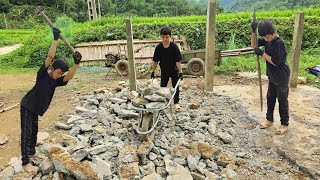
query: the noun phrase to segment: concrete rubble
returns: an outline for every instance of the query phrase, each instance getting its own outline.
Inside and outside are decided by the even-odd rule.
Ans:
[[[182,91],[181,100],[182,111],[173,114],[174,126],[170,126],[171,123],[165,115],[160,115],[160,121],[155,130],[155,136],[152,141],[144,142],[135,130],[139,125],[139,112],[132,109],[132,106],[155,108],[163,107],[170,97],[170,88],[150,88],[148,83],[142,84],[138,90],[130,92],[126,83],[122,83],[116,90],[103,88],[89,95],[85,95],[78,98],[79,106],[74,109],[65,122],[57,122],[54,127],[60,131],[64,131],[55,141],[51,140],[49,144],[45,141],[49,138],[46,133],[42,133],[43,137],[39,143],[39,152],[49,158],[43,161],[31,160],[41,170],[32,178],[42,180],[63,178],[84,180],[91,179],[109,179],[116,180],[121,179],[166,180],[179,180],[244,179],[257,179],[262,178],[277,179],[281,176],[285,179],[291,179],[297,174],[304,174],[295,166],[289,169],[282,165],[291,166],[283,160],[274,150],[261,147],[256,147],[253,138],[247,138],[262,132],[256,126],[256,122],[248,121],[247,111],[230,98],[187,88]],[[12,162],[0,173],[0,179],[11,179],[15,176],[22,176],[21,158],[13,158]],[[264,157],[273,158],[276,163],[271,165],[265,162]],[[194,100],[190,101],[188,96],[192,96]],[[253,128],[245,128],[244,124]]]

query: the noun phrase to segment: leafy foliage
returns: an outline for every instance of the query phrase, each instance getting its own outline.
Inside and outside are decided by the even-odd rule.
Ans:
[[[299,75],[307,77],[309,82],[317,86],[316,77],[307,73],[304,69],[318,64],[320,58],[319,54],[320,44],[318,36],[320,32],[318,25],[320,21],[319,15],[320,9],[303,9],[305,10],[287,11],[261,12],[257,13],[258,20],[267,19],[273,21],[279,33],[284,39],[290,54],[295,14],[301,11],[305,12],[305,28],[303,40],[303,52],[301,56]],[[142,18],[132,17],[133,25],[134,38],[140,39],[147,38],[159,38],[159,29],[165,25],[170,26],[174,35],[182,35],[187,36],[188,42],[192,49],[198,49],[205,48],[206,20],[206,16],[185,16],[187,17]],[[125,29],[125,17],[106,18],[96,21],[81,23],[75,23],[69,18],[60,16],[54,24],[61,29],[64,36],[73,44],[84,42],[98,41],[119,40],[126,38]],[[37,67],[42,64],[46,57],[53,38],[51,29],[47,27],[39,27],[29,33],[29,37],[25,42],[23,47],[9,54],[0,57],[0,68],[21,67]],[[231,48],[247,47],[250,43],[250,23],[252,19],[252,12],[242,12],[234,14],[218,14],[216,22],[216,44],[218,49],[225,50]],[[224,59],[222,67],[215,67],[216,73],[222,73],[246,70],[256,70],[256,64],[254,56],[246,56],[244,57]],[[72,63],[71,54],[65,45],[60,40],[55,58],[64,58]],[[265,70],[264,63],[261,59],[262,69]],[[288,54],[288,60],[291,58]]]

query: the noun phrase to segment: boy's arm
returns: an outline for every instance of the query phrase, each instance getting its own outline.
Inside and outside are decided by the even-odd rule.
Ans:
[[[263,52],[262,57],[271,64],[275,66],[277,66],[273,63],[272,58],[272,57],[265,53],[264,54]]]
[[[153,61],[152,65],[152,69],[151,72],[155,72],[156,68],[157,68],[158,62],[154,61]]]
[[[72,68],[71,68],[66,76],[64,76],[63,81],[66,82],[67,82],[73,78],[77,70],[79,65],[78,64],[74,64]]]
[[[57,42],[57,41],[59,37],[59,35],[61,32],[59,29],[54,27],[53,29],[53,33],[54,39],[48,53],[48,55],[45,62],[45,68],[48,68],[52,62],[52,61],[54,58],[56,52]]]
[[[82,57],[82,55],[77,51],[73,54],[74,64],[73,66],[66,76],[64,76],[63,81],[66,82],[67,82],[73,78],[77,70]]]
[[[53,40],[52,44],[49,50],[48,55],[45,62],[45,68],[48,68],[52,62],[52,61],[54,58],[56,50],[57,44],[57,40]]]
[[[177,62],[176,61],[176,66],[178,70],[179,73],[182,73],[182,68],[181,61]]]

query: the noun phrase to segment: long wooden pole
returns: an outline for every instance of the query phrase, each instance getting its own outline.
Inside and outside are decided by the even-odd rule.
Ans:
[[[258,76],[259,80],[259,84],[260,100],[260,107],[262,113],[263,111],[263,102],[262,87],[261,71],[261,68],[260,63],[259,56],[258,54],[256,58],[257,64]],[[256,40],[255,47],[258,47],[257,31],[258,30],[255,30],[254,35]],[[253,21],[256,22],[257,22],[256,16],[256,12],[254,10],[253,15]]]
[[[214,69],[215,49],[215,29],[216,9],[216,0],[208,0],[207,18],[206,35],[206,46],[205,65],[205,91],[213,91],[213,85]]]
[[[127,55],[129,63],[129,82],[130,90],[133,91],[133,90],[136,91],[137,89],[136,80],[135,65],[134,60],[133,43],[133,39],[132,24],[131,20],[129,18],[127,19],[126,20],[126,26],[127,44]]]
[[[8,27],[5,14],[3,11],[4,20],[6,28],[7,30],[8,28]]]
[[[293,40],[292,47],[292,51],[290,65],[291,70],[290,83],[290,87],[295,88],[297,87],[297,82],[299,70],[300,53],[301,53],[302,42],[304,26],[304,13],[298,13],[296,16],[294,28]]]

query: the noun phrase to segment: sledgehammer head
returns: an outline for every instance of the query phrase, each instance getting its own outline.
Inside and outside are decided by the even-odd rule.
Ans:
[[[35,11],[35,14],[39,16],[40,14],[44,9],[44,7],[42,6],[38,6]]]

